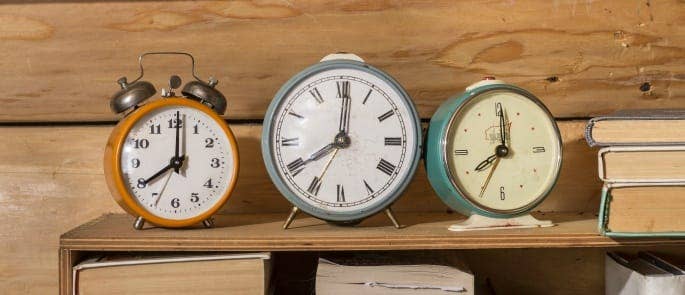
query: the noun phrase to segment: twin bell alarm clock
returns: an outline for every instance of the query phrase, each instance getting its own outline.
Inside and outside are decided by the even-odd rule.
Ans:
[[[294,76],[281,87],[270,104],[265,117],[262,138],[262,153],[269,175],[278,189],[294,206],[284,225],[286,229],[299,209],[313,216],[337,224],[352,225],[369,216],[384,210],[395,226],[400,227],[389,208],[407,186],[415,172],[421,151],[421,132],[419,118],[411,98],[397,81],[384,72],[366,63],[359,57],[353,54],[340,53],[327,56]]]
[[[442,201],[457,212],[473,218],[465,224],[453,226],[453,230],[482,227],[539,226],[550,226],[548,221],[538,221],[526,214],[545,199],[556,183],[561,168],[562,144],[560,133],[553,116],[539,99],[528,91],[492,78],[487,78],[466,88],[465,92],[449,99],[440,106],[431,119],[428,132],[426,148],[426,168],[429,181]]]
[[[184,227],[200,223],[208,227],[213,225],[211,217],[228,199],[236,184],[239,162],[236,140],[231,130],[220,116],[226,111],[226,99],[215,87],[218,81],[212,78],[205,82],[196,76],[194,58],[189,53],[173,52],[151,52],[139,56],[140,76],[129,83],[125,77],[118,80],[121,89],[109,100],[112,112],[125,115],[111,132],[105,149],[104,160],[104,169],[107,185],[113,197],[124,210],[135,217],[134,228],[141,229],[146,221],[161,227]],[[181,86],[181,79],[175,75],[170,78],[168,88],[162,89],[161,96],[151,101],[156,92],[155,87],[149,82],[141,80],[143,76],[143,58],[150,55],[170,55],[185,55],[191,59],[193,80],[182,86],[181,95],[177,96],[175,90]]]

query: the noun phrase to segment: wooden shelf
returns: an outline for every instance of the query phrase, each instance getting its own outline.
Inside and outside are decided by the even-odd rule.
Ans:
[[[200,228],[193,230],[173,230],[149,227],[138,232],[132,228],[133,217],[121,214],[108,214],[82,225],[62,235],[60,241],[62,249],[68,250],[127,251],[234,251],[381,250],[444,249],[540,248],[601,247],[684,244],[685,240],[669,239],[629,239],[615,240],[599,235],[597,231],[597,220],[594,215],[586,214],[559,213],[535,214],[537,218],[553,220],[558,226],[547,228],[482,231],[457,233],[448,231],[447,227],[462,217],[456,214],[440,213],[399,213],[398,218],[405,227],[401,229],[394,229],[384,215],[379,214],[355,227],[335,226],[314,218],[302,216],[294,221],[291,229],[285,230],[281,228],[285,214],[243,214],[221,215],[216,217],[216,227],[209,229]]]

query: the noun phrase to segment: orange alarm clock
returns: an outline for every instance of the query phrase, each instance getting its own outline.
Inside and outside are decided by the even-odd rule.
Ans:
[[[208,227],[213,226],[212,217],[229,199],[237,181],[239,163],[237,143],[231,130],[220,115],[226,111],[226,99],[215,87],[217,81],[212,78],[205,83],[195,75],[194,58],[189,53],[175,52],[151,52],[139,56],[140,76],[129,84],[124,76],[118,82],[122,89],[111,98],[110,107],[116,113],[125,113],[124,117],[115,127],[108,140],[104,156],[104,169],[106,181],[113,197],[124,210],[135,217],[134,228],[141,229],[146,221],[157,226],[175,228],[202,223]],[[174,90],[181,85],[181,79],[175,75],[171,76],[168,89],[163,89],[160,99],[144,103],[157,92],[151,83],[140,80],[143,74],[142,57],[154,54],[178,54],[190,57],[194,80],[185,84],[182,89],[182,96],[176,96]]]

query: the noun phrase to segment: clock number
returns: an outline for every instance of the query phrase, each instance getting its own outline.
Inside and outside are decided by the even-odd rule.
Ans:
[[[168,128],[182,128],[183,124],[181,123],[183,123],[181,119],[169,119],[168,122]]]
[[[317,196],[321,185],[321,180],[320,178],[315,176],[312,180],[307,190],[309,193],[314,195]]]
[[[350,96],[350,82],[348,81],[338,81],[336,82],[337,88],[337,98],[349,98]]]
[[[204,187],[209,188],[213,188],[212,181],[212,180],[210,177],[203,185]]]
[[[145,188],[147,184],[146,185],[145,179],[141,178],[140,177],[137,181],[137,188],[141,188],[139,189]]]
[[[309,93],[315,98],[316,102],[320,104],[324,102],[324,100],[321,95],[317,88],[313,88],[315,89],[309,90]]]
[[[365,186],[368,194],[373,194],[374,192],[374,191],[366,181],[367,180],[363,180]]]
[[[337,202],[345,202],[345,197],[344,188],[342,185],[338,184],[337,185]]]
[[[454,151],[454,155],[468,155],[468,150],[464,149],[459,149],[461,150],[456,150]]]
[[[217,158],[212,158],[211,160],[210,167],[215,168],[216,168],[220,167],[220,160]]]
[[[299,144],[299,138],[282,138],[281,143],[282,146],[298,146]]]
[[[385,137],[384,141],[386,146],[400,146],[402,142],[401,138],[399,137]]]
[[[541,147],[533,147],[532,149],[533,153],[544,153],[546,151],[545,148],[540,146]]]
[[[505,197],[504,187],[502,186],[500,186],[500,198],[501,200],[505,200],[506,196]]]
[[[214,139],[210,138],[206,138],[205,140],[206,146],[205,144],[205,148],[213,148],[214,146]]]
[[[199,201],[199,193],[191,193],[191,199],[190,197],[191,202],[195,203]]]
[[[394,171],[396,167],[396,166],[387,161],[383,159],[381,159],[376,168],[382,172],[390,176]]]
[[[150,128],[150,134],[161,134],[161,125],[159,124],[155,125],[151,125]]]
[[[135,148],[138,149],[140,148],[145,149],[149,147],[149,141],[146,139],[133,139],[134,145]]]
[[[385,113],[378,117],[379,122],[381,122],[390,117],[394,115],[394,110],[389,110],[389,111]]]
[[[180,199],[178,198],[173,198],[171,201],[171,206],[174,208],[179,208],[180,206]]]
[[[193,134],[199,134],[198,126],[197,124],[193,126]]]
[[[369,98],[372,92],[372,88],[371,90],[370,88],[364,99],[362,103],[364,106],[365,104]]]
[[[304,168],[303,166],[305,165],[304,160],[303,162],[302,158],[299,158],[295,160],[288,164],[287,163],[287,168],[293,177],[294,177],[301,172]]]
[[[131,164],[132,168],[138,168],[140,165],[140,160],[136,158],[134,158],[131,160]]]

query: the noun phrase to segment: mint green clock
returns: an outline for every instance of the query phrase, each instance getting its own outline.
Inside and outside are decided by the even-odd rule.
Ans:
[[[475,214],[497,218],[510,218],[525,214],[542,202],[556,184],[561,167],[562,145],[559,130],[552,115],[540,100],[526,90],[494,79],[488,79],[469,86],[463,94],[451,98],[440,106],[430,121],[426,147],[426,165],[429,181],[440,198],[450,207],[460,213],[469,216]]]

